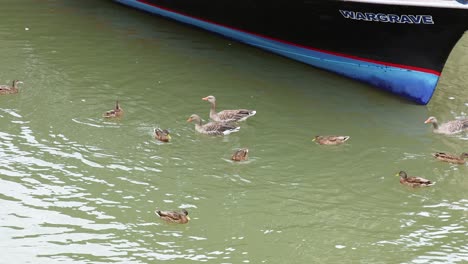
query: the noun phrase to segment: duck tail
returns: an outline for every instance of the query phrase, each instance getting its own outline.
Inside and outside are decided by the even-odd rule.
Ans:
[[[240,127],[234,127],[234,128],[227,130],[223,131],[223,134],[226,135],[236,132],[238,132],[240,129]]]

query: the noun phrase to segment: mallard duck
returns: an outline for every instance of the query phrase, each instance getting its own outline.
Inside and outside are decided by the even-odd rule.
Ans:
[[[190,218],[188,215],[188,211],[184,209],[183,208],[181,212],[175,211],[166,211],[156,210],[155,213],[162,219],[167,222],[174,223],[184,224],[189,222]]]
[[[14,80],[12,83],[12,86],[6,85],[0,85],[0,95],[10,94],[14,94],[18,93],[18,84],[22,84],[23,82],[18,80]]]
[[[209,115],[211,120],[218,122],[234,122],[243,121],[250,117],[255,115],[257,111],[253,110],[242,109],[232,110],[224,110],[220,112],[216,113],[216,99],[214,96],[210,95],[201,99],[210,102],[211,106],[210,113]]]
[[[443,134],[456,134],[468,129],[468,118],[462,119],[452,120],[445,123],[443,123],[439,125],[437,120],[435,117],[431,116],[424,123],[429,124],[427,123],[432,123],[433,127],[433,131],[434,133]]]
[[[203,125],[201,119],[198,115],[194,114],[188,118],[187,122],[195,122],[195,130],[200,133],[210,135],[227,135],[231,133],[236,132],[240,130],[240,128],[230,124],[221,122],[210,122]]]
[[[465,158],[468,158],[468,153],[465,152],[458,156],[448,153],[441,152],[437,152],[432,155],[435,157],[435,158],[441,161],[458,164],[464,164],[466,163]]]
[[[317,142],[318,144],[325,145],[336,145],[341,144],[347,141],[350,137],[348,136],[316,136],[311,140]]]
[[[413,187],[420,187],[433,185],[433,182],[429,180],[419,177],[409,177],[405,171],[401,171],[395,175],[400,177],[400,183],[406,185]]]
[[[248,152],[249,152],[248,148],[242,148],[237,150],[236,150],[233,155],[232,154],[231,160],[236,161],[244,161],[248,159]]]
[[[154,131],[154,135],[155,139],[156,139],[163,142],[169,142],[169,141],[171,138],[169,131],[166,129],[162,130],[159,128],[155,128]]]
[[[104,113],[103,116],[105,118],[112,118],[119,117],[123,116],[124,112],[119,103],[119,101],[116,101],[116,103],[115,108]]]

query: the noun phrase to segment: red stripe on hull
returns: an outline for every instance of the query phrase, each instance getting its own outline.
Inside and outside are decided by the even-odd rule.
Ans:
[[[346,54],[331,51],[300,45],[283,40],[273,38],[256,33],[246,31],[229,26],[221,24],[211,21],[196,17],[186,14],[170,9],[156,5],[145,0],[135,0],[138,2],[148,5],[170,12],[202,21],[208,23],[220,26],[248,34],[254,35],[263,38],[278,42],[289,45],[306,49],[314,51],[328,54],[341,57],[382,65],[383,66],[399,68],[409,70],[423,72],[433,74],[440,77],[441,72],[435,71],[435,70],[417,67],[405,65],[386,62],[374,60]]]

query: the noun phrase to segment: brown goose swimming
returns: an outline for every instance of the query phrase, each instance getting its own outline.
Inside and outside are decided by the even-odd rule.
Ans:
[[[400,180],[399,180],[401,184],[406,185],[412,187],[420,187],[429,186],[434,184],[433,182],[424,178],[418,177],[409,177],[405,171],[401,171],[395,175],[400,177]]]
[[[0,85],[0,95],[13,94],[19,93],[18,92],[18,84],[23,84],[23,82],[18,80],[14,80],[11,86],[7,85]]]
[[[224,110],[217,113],[216,110],[216,99],[214,96],[210,95],[201,99],[210,102],[211,106],[210,113],[210,119],[217,122],[236,122],[243,121],[250,117],[255,115],[257,111],[253,110],[242,109],[232,110]]]
[[[341,144],[347,141],[350,137],[348,136],[316,136],[311,140],[317,142],[318,144],[325,145],[336,145]]]
[[[249,152],[248,148],[242,148],[237,150],[236,150],[233,155],[232,154],[231,160],[236,161],[244,161],[248,159],[248,152]]]
[[[188,215],[188,211],[184,209],[183,208],[181,212],[175,211],[166,211],[156,210],[155,213],[162,219],[167,222],[174,223],[184,224],[189,222],[190,221],[190,217]]]
[[[163,142],[169,142],[169,141],[171,138],[169,131],[166,129],[162,130],[159,128],[155,128],[154,131],[154,135],[155,139],[156,139]]]
[[[448,153],[441,152],[437,152],[433,154],[434,158],[438,159],[438,160],[456,164],[465,164],[466,162],[465,158],[468,158],[468,153],[465,152],[458,156]]]
[[[119,117],[123,116],[124,112],[119,103],[119,101],[116,101],[116,103],[115,108],[104,113],[103,116],[105,118],[112,118]]]
[[[435,117],[431,116],[423,123],[432,123],[433,127],[433,131],[434,133],[443,134],[454,134],[459,133],[465,130],[468,130],[468,118],[462,119],[452,120],[445,123],[443,123],[439,125],[437,120]]]
[[[230,124],[221,122],[210,122],[203,125],[201,119],[198,115],[194,114],[188,118],[187,122],[195,122],[195,130],[200,133],[210,135],[227,135],[231,133],[236,132],[240,130],[240,128]]]

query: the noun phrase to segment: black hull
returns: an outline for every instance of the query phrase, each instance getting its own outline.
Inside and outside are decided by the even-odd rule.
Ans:
[[[360,80],[390,91],[397,93],[424,104],[428,102],[437,83],[438,78],[451,51],[468,27],[468,8],[447,8],[423,6],[412,6],[377,4],[345,1],[307,0],[238,1],[228,0],[221,1],[207,0],[116,0],[152,12],[151,8],[157,8],[154,12],[163,15],[166,11],[205,23],[255,35],[292,46],[302,48],[348,59],[353,62],[414,71],[419,88],[414,92],[408,87],[397,87],[402,83],[407,82],[407,76],[402,77],[401,82],[386,80],[395,76],[366,76],[353,69],[341,69],[339,64],[336,69],[325,64],[324,68],[355,79]],[[254,45],[235,35],[221,31],[223,35]],[[322,67],[314,62],[297,59],[315,66]],[[430,74],[437,77],[424,76],[421,74]],[[294,56],[277,53],[296,59]],[[342,12],[348,12],[347,18]],[[423,90],[424,95],[417,95]],[[193,23],[179,20],[189,24]]]

